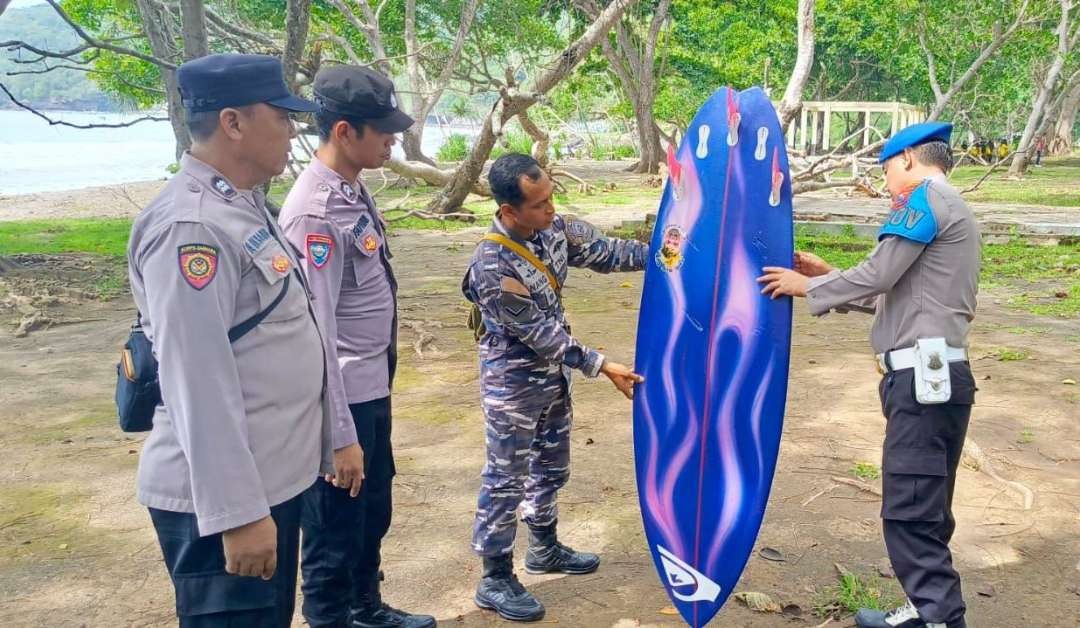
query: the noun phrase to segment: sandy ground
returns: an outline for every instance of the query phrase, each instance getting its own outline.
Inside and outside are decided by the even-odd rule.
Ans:
[[[133,478],[142,438],[121,433],[115,424],[112,394],[117,353],[134,313],[129,298],[95,301],[77,288],[101,275],[103,262],[90,257],[16,257],[19,267],[0,274],[0,626],[163,626],[172,624],[173,596],[146,512],[133,498]],[[969,432],[998,473],[1033,490],[1034,506],[1025,511],[1019,494],[994,480],[970,458],[960,472],[955,507],[959,524],[954,546],[969,606],[969,626],[980,627],[1080,627],[1080,388],[1062,382],[1080,379],[1080,322],[1038,317],[1006,309],[1004,292],[983,293],[972,339],[980,391]],[[396,502],[395,523],[385,545],[386,593],[391,604],[436,614],[443,626],[490,626],[502,623],[470,602],[480,565],[467,546],[484,450],[475,353],[458,287],[461,272],[481,230],[454,233],[404,232],[391,238],[402,287],[402,366],[395,396]],[[867,338],[870,318],[852,315],[813,320],[797,305],[787,416],[777,477],[759,543],[783,553],[783,563],[752,556],[737,590],[764,592],[789,609],[789,616],[754,613],[732,600],[711,625],[743,627],[817,626],[824,621],[810,612],[836,578],[836,565],[874,575],[883,565],[876,495],[832,480],[849,477],[856,461],[879,462],[883,425]],[[605,562],[597,573],[585,577],[521,576],[549,608],[544,624],[587,627],[679,625],[658,582],[644,543],[633,477],[631,407],[607,382],[578,380],[575,390],[576,423],[573,433],[573,478],[562,494],[561,530],[569,544],[601,552]],[[618,360],[630,363],[642,277],[573,271],[565,296],[578,335]],[[40,308],[54,325],[17,339],[11,332],[26,308]],[[589,219],[610,226],[641,213],[628,209],[592,213]],[[1001,362],[991,355],[1000,347],[1026,352],[1027,360]]]

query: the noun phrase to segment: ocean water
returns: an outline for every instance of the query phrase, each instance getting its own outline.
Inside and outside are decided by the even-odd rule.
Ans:
[[[171,126],[166,122],[145,121],[130,127],[115,129],[77,129],[60,126],[52,126],[29,112],[2,110],[0,114],[0,196],[64,190],[166,178],[168,174],[167,168],[174,160],[174,141]],[[46,113],[52,118],[79,124],[115,123],[136,118],[141,114],[54,111]],[[425,129],[423,145],[426,154],[433,156],[450,133],[476,134],[470,128],[453,128],[428,125]],[[400,156],[399,146],[394,151]]]

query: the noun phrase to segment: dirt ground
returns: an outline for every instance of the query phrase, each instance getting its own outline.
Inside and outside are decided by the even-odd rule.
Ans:
[[[1,626],[163,626],[173,624],[173,594],[145,511],[134,499],[133,479],[142,439],[118,431],[112,400],[116,356],[135,312],[127,297],[101,302],[83,290],[100,280],[102,261],[93,258],[21,256],[16,269],[0,270],[0,617]],[[1080,379],[1080,323],[1006,310],[1004,292],[983,293],[972,338],[979,392],[970,431],[985,457],[967,459],[960,472],[955,507],[959,528],[953,545],[974,628],[1080,626],[1080,387],[1063,382]],[[397,606],[436,614],[442,626],[500,625],[495,615],[475,609],[471,600],[480,565],[467,546],[484,450],[475,353],[458,287],[461,272],[481,230],[454,233],[404,232],[391,238],[402,288],[402,366],[395,393],[396,509],[393,527],[385,545],[386,598]],[[780,551],[783,563],[752,556],[737,590],[764,592],[787,608],[787,615],[756,613],[731,600],[711,625],[740,627],[819,626],[823,620],[810,612],[836,578],[836,565],[871,575],[885,569],[876,495],[831,479],[851,477],[855,462],[879,462],[883,426],[867,339],[870,317],[833,315],[814,321],[797,305],[787,417],[778,470],[759,545]],[[605,381],[581,380],[575,386],[576,425],[573,434],[573,479],[561,495],[561,532],[571,545],[601,552],[604,562],[598,573],[582,577],[521,575],[549,609],[543,624],[579,627],[680,626],[652,568],[640,523],[632,462],[631,406]],[[567,307],[579,335],[619,361],[632,362],[641,274],[607,276],[576,270],[566,289]],[[17,338],[14,327],[27,307],[42,308],[51,325]],[[1021,495],[986,474],[987,461],[1004,479],[1023,483],[1035,493],[1031,510],[1024,510]],[[597,214],[589,218],[611,225],[628,215]],[[1027,358],[1000,362],[1001,348]]]

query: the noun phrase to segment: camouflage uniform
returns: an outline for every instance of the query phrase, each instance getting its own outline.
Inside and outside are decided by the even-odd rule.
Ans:
[[[572,419],[570,392],[571,369],[580,369],[587,377],[597,377],[605,357],[572,337],[563,311],[560,292],[569,266],[584,267],[601,272],[642,270],[649,258],[647,244],[608,238],[595,226],[572,217],[556,216],[552,227],[525,241],[507,230],[496,216],[491,231],[509,237],[528,248],[548,267],[557,280],[560,291],[553,290],[544,273],[512,251],[492,241],[484,241],[477,247],[462,286],[465,297],[480,307],[485,333],[480,342],[482,404],[486,425],[487,460],[484,467],[472,542],[474,550],[483,557],[510,554],[516,533],[516,510],[525,499],[523,518],[530,526],[547,526],[557,519],[556,493],[569,478],[569,435]]]

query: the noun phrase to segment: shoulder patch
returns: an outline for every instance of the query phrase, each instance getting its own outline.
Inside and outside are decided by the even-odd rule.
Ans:
[[[504,276],[501,280],[500,287],[502,291],[527,297],[531,297],[531,294],[524,284],[513,278]]]
[[[187,244],[178,247],[178,259],[181,275],[190,286],[197,290],[203,290],[215,277],[218,265],[218,248],[203,244]]]
[[[879,231],[878,240],[890,235],[901,237],[924,244],[928,244],[934,240],[938,232],[938,224],[927,197],[927,184],[924,183],[912,191],[902,203],[894,207]]]
[[[305,242],[308,258],[316,269],[321,269],[328,263],[333,249],[333,239],[323,234],[310,233],[306,235]]]
[[[244,245],[245,249],[250,255],[254,255],[268,244],[271,239],[271,235],[269,231],[266,227],[261,227],[246,239]]]

